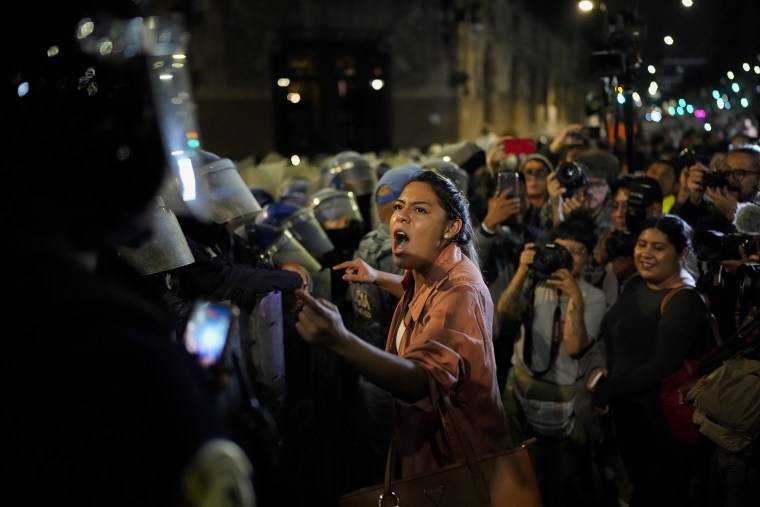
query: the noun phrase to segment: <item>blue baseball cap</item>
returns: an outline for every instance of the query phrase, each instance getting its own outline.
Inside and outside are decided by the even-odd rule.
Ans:
[[[412,177],[413,177],[422,170],[421,166],[415,163],[409,163],[393,168],[387,170],[378,181],[375,193],[375,200],[377,204],[383,204],[395,201],[400,195],[403,189]]]

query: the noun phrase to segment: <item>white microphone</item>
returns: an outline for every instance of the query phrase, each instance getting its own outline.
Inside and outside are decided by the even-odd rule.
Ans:
[[[739,231],[746,234],[760,234],[760,205],[750,202],[740,202],[738,205],[734,223]]]

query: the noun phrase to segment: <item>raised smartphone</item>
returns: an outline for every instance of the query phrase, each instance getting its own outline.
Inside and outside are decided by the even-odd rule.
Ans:
[[[190,316],[187,322],[183,336],[183,343],[187,350],[196,357],[201,366],[208,369],[212,369],[222,364],[225,353],[229,347],[230,335],[233,327],[233,323],[239,312],[237,307],[228,302],[216,303],[204,300],[198,300],[193,305]]]
[[[512,139],[505,139],[503,142],[503,149],[505,153],[518,154],[531,154],[536,152],[536,143],[533,139],[527,138],[514,138]]]
[[[505,171],[497,174],[497,190],[499,194],[508,188],[512,189],[511,192],[507,193],[506,198],[510,199],[518,196],[519,177],[519,173],[512,171]]]

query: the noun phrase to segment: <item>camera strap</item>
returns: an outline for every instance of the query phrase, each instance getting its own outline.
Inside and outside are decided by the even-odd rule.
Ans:
[[[561,340],[561,307],[560,298],[557,296],[557,304],[554,311],[552,325],[552,331],[549,360],[545,369],[538,371],[534,370],[532,366],[532,354],[533,356],[532,334],[535,298],[534,292],[538,281],[534,279],[530,292],[528,308],[526,309],[524,323],[525,328],[523,354],[523,359],[535,378],[539,378],[545,375],[553,366],[557,357]]]

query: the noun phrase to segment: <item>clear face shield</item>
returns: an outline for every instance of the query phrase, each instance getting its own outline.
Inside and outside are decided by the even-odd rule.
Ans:
[[[137,247],[119,246],[117,250],[121,258],[141,274],[148,275],[164,272],[190,264],[195,261],[180,225],[175,215],[164,203],[163,199],[156,197],[156,205],[152,211],[153,233],[149,241]]]
[[[200,181],[202,187],[208,189],[211,200],[210,210],[212,221],[221,224],[230,224],[233,229],[237,226],[254,218],[262,209],[258,202],[242,178],[233,162],[229,159],[224,158],[202,167],[200,172],[201,176]]]
[[[251,223],[246,226],[248,238],[256,243],[262,253],[263,260],[275,266],[280,266],[287,262],[297,263],[309,272],[319,272],[323,267],[305,247],[300,243],[289,229],[283,229],[267,224]]]
[[[189,43],[189,33],[178,19],[154,16],[127,19],[97,20],[82,18],[77,29],[77,39],[82,51],[100,59],[128,59],[142,55],[147,65],[147,72],[153,94],[156,117],[158,123],[170,173],[181,197],[182,209],[174,208],[177,213],[185,212],[203,221],[211,220],[211,198],[209,188],[199,182],[201,163],[201,144],[197,118],[197,108],[194,100],[186,51]]]
[[[312,208],[293,207],[279,203],[273,203],[265,208],[256,218],[256,223],[264,223],[276,226],[281,229],[288,229],[303,247],[314,257],[318,259],[335,249],[334,245],[317,219]],[[291,211],[285,216],[278,217],[274,209],[278,207],[285,211]]]
[[[363,217],[353,192],[333,189],[323,189],[314,194],[311,198],[310,205],[314,212],[314,215],[325,230],[329,230],[342,229],[347,227],[353,222],[363,223]]]
[[[328,175],[330,182],[330,186],[343,190],[350,191],[357,196],[362,196],[374,193],[377,182],[376,172],[367,162],[360,159],[342,162],[329,168]]]

